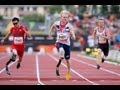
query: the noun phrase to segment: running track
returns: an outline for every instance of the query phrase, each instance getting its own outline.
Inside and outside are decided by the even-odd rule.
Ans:
[[[60,71],[61,77],[59,78],[56,77],[55,68],[58,61],[57,57],[59,56],[55,55],[54,55],[50,53],[49,53],[42,55],[34,53],[33,55],[25,53],[21,66],[21,68],[17,69],[16,68],[16,62],[10,64],[9,67],[11,74],[12,75],[7,75],[5,71],[5,64],[9,57],[7,54],[0,54],[0,85],[120,85],[120,65],[111,64],[106,62],[102,64],[102,68],[99,69],[101,70],[97,70],[96,67],[95,59],[93,59],[80,55],[80,53],[78,52],[72,52],[71,55],[71,61],[70,59],[71,67],[71,79],[67,81],[66,79],[65,81],[65,74],[67,69],[65,60],[64,59],[60,67]]]

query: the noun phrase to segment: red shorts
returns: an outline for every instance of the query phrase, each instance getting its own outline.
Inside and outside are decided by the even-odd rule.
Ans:
[[[16,49],[17,51],[17,53],[19,57],[23,57],[24,51],[24,45],[17,46],[13,45],[11,47],[12,49]]]

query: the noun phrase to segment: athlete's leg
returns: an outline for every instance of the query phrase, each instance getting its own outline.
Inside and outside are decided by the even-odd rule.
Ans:
[[[6,71],[8,75],[10,75],[9,68],[8,70],[8,66],[12,61],[13,63],[16,59],[17,53],[16,49],[12,49],[10,55],[11,53],[10,58],[7,62],[6,65]]]
[[[61,63],[64,58],[60,58],[58,64],[57,62],[57,66],[55,67],[59,67]]]
[[[70,60],[69,62],[70,56],[70,51],[66,50],[65,53],[65,58],[67,66],[67,72],[70,73]]]
[[[69,59],[66,59],[67,69],[66,76],[66,80],[69,80],[70,78],[70,63]]]
[[[67,66],[67,70],[68,68],[67,72],[70,73],[70,64],[69,60],[66,60]]]
[[[65,54],[64,58],[65,57],[67,67],[66,80],[69,80],[70,78],[70,46],[66,45],[64,46]]]
[[[22,57],[19,57],[19,59],[16,67],[17,69],[20,68],[22,59]]]
[[[65,52],[63,47],[60,47],[59,49],[59,53],[60,57],[59,55],[60,58],[64,58],[64,56]]]
[[[64,58],[60,58],[58,64],[57,62],[56,71],[56,75],[59,76],[60,76],[59,71],[59,67],[61,63]]]
[[[60,46],[59,51],[59,60],[56,67],[56,72],[57,76],[60,76],[59,71],[59,67],[61,63],[64,58],[64,54],[65,52],[62,46],[61,48]]]
[[[109,53],[109,45],[108,44],[106,45],[105,46],[103,50],[102,64],[105,60],[106,60]]]
[[[100,67],[100,65],[102,58],[101,59],[102,51],[99,47],[98,49],[98,54],[96,63],[97,65],[97,69],[101,68]]]
[[[64,59],[64,52],[63,45],[60,43],[56,43],[56,47],[59,53],[59,60],[56,66],[56,75],[59,76],[60,76],[59,72],[59,68],[63,59]]]
[[[14,62],[15,61],[18,54],[17,55],[17,50],[15,49],[12,50],[12,55],[11,60]]]
[[[12,62],[10,58],[6,64],[6,72],[9,76],[10,75],[9,68],[8,70],[8,65]]]
[[[18,50],[18,60],[16,68],[18,68],[16,69],[20,68],[23,56],[24,52],[24,50]]]

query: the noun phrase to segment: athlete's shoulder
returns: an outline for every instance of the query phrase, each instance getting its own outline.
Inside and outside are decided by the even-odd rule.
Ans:
[[[20,27],[24,28],[28,27],[25,25],[20,25]]]
[[[16,27],[13,26],[9,29],[14,29]]]
[[[25,25],[20,25],[20,28],[27,30],[28,30],[27,26]]]
[[[73,26],[69,21],[66,26],[66,27],[73,28]]]
[[[10,29],[10,32],[14,30],[15,28],[13,25]]]

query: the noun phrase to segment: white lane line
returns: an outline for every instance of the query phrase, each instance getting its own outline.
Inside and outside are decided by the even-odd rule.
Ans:
[[[80,77],[84,79],[90,83],[94,85],[99,85],[99,84],[91,81],[80,74],[73,69],[71,67],[71,71],[78,75]],[[49,54],[48,55],[56,61],[58,61],[57,58]],[[63,63],[61,63],[63,66],[67,68],[67,66]]]
[[[77,55],[77,56],[85,58],[92,60],[96,60],[96,58],[86,56],[78,54]],[[120,64],[119,64],[115,62],[105,61],[105,63],[112,64],[112,65],[116,65],[120,66]]]
[[[70,58],[76,61],[87,65],[92,67],[96,68],[96,65],[90,64],[86,62],[79,60],[75,58]],[[115,72],[101,67],[100,70],[102,70],[115,75],[120,76],[120,74]]]
[[[38,82],[40,84],[37,84],[37,85],[41,84],[39,85],[46,85],[40,81],[40,73],[39,68],[39,64],[38,59],[39,61],[38,56],[38,54],[35,55],[36,59],[36,70]]]
[[[17,59],[16,61],[9,64],[8,67],[11,67],[15,62],[16,64]],[[4,70],[5,72],[5,69],[4,67],[1,71],[0,69],[0,75]]]

